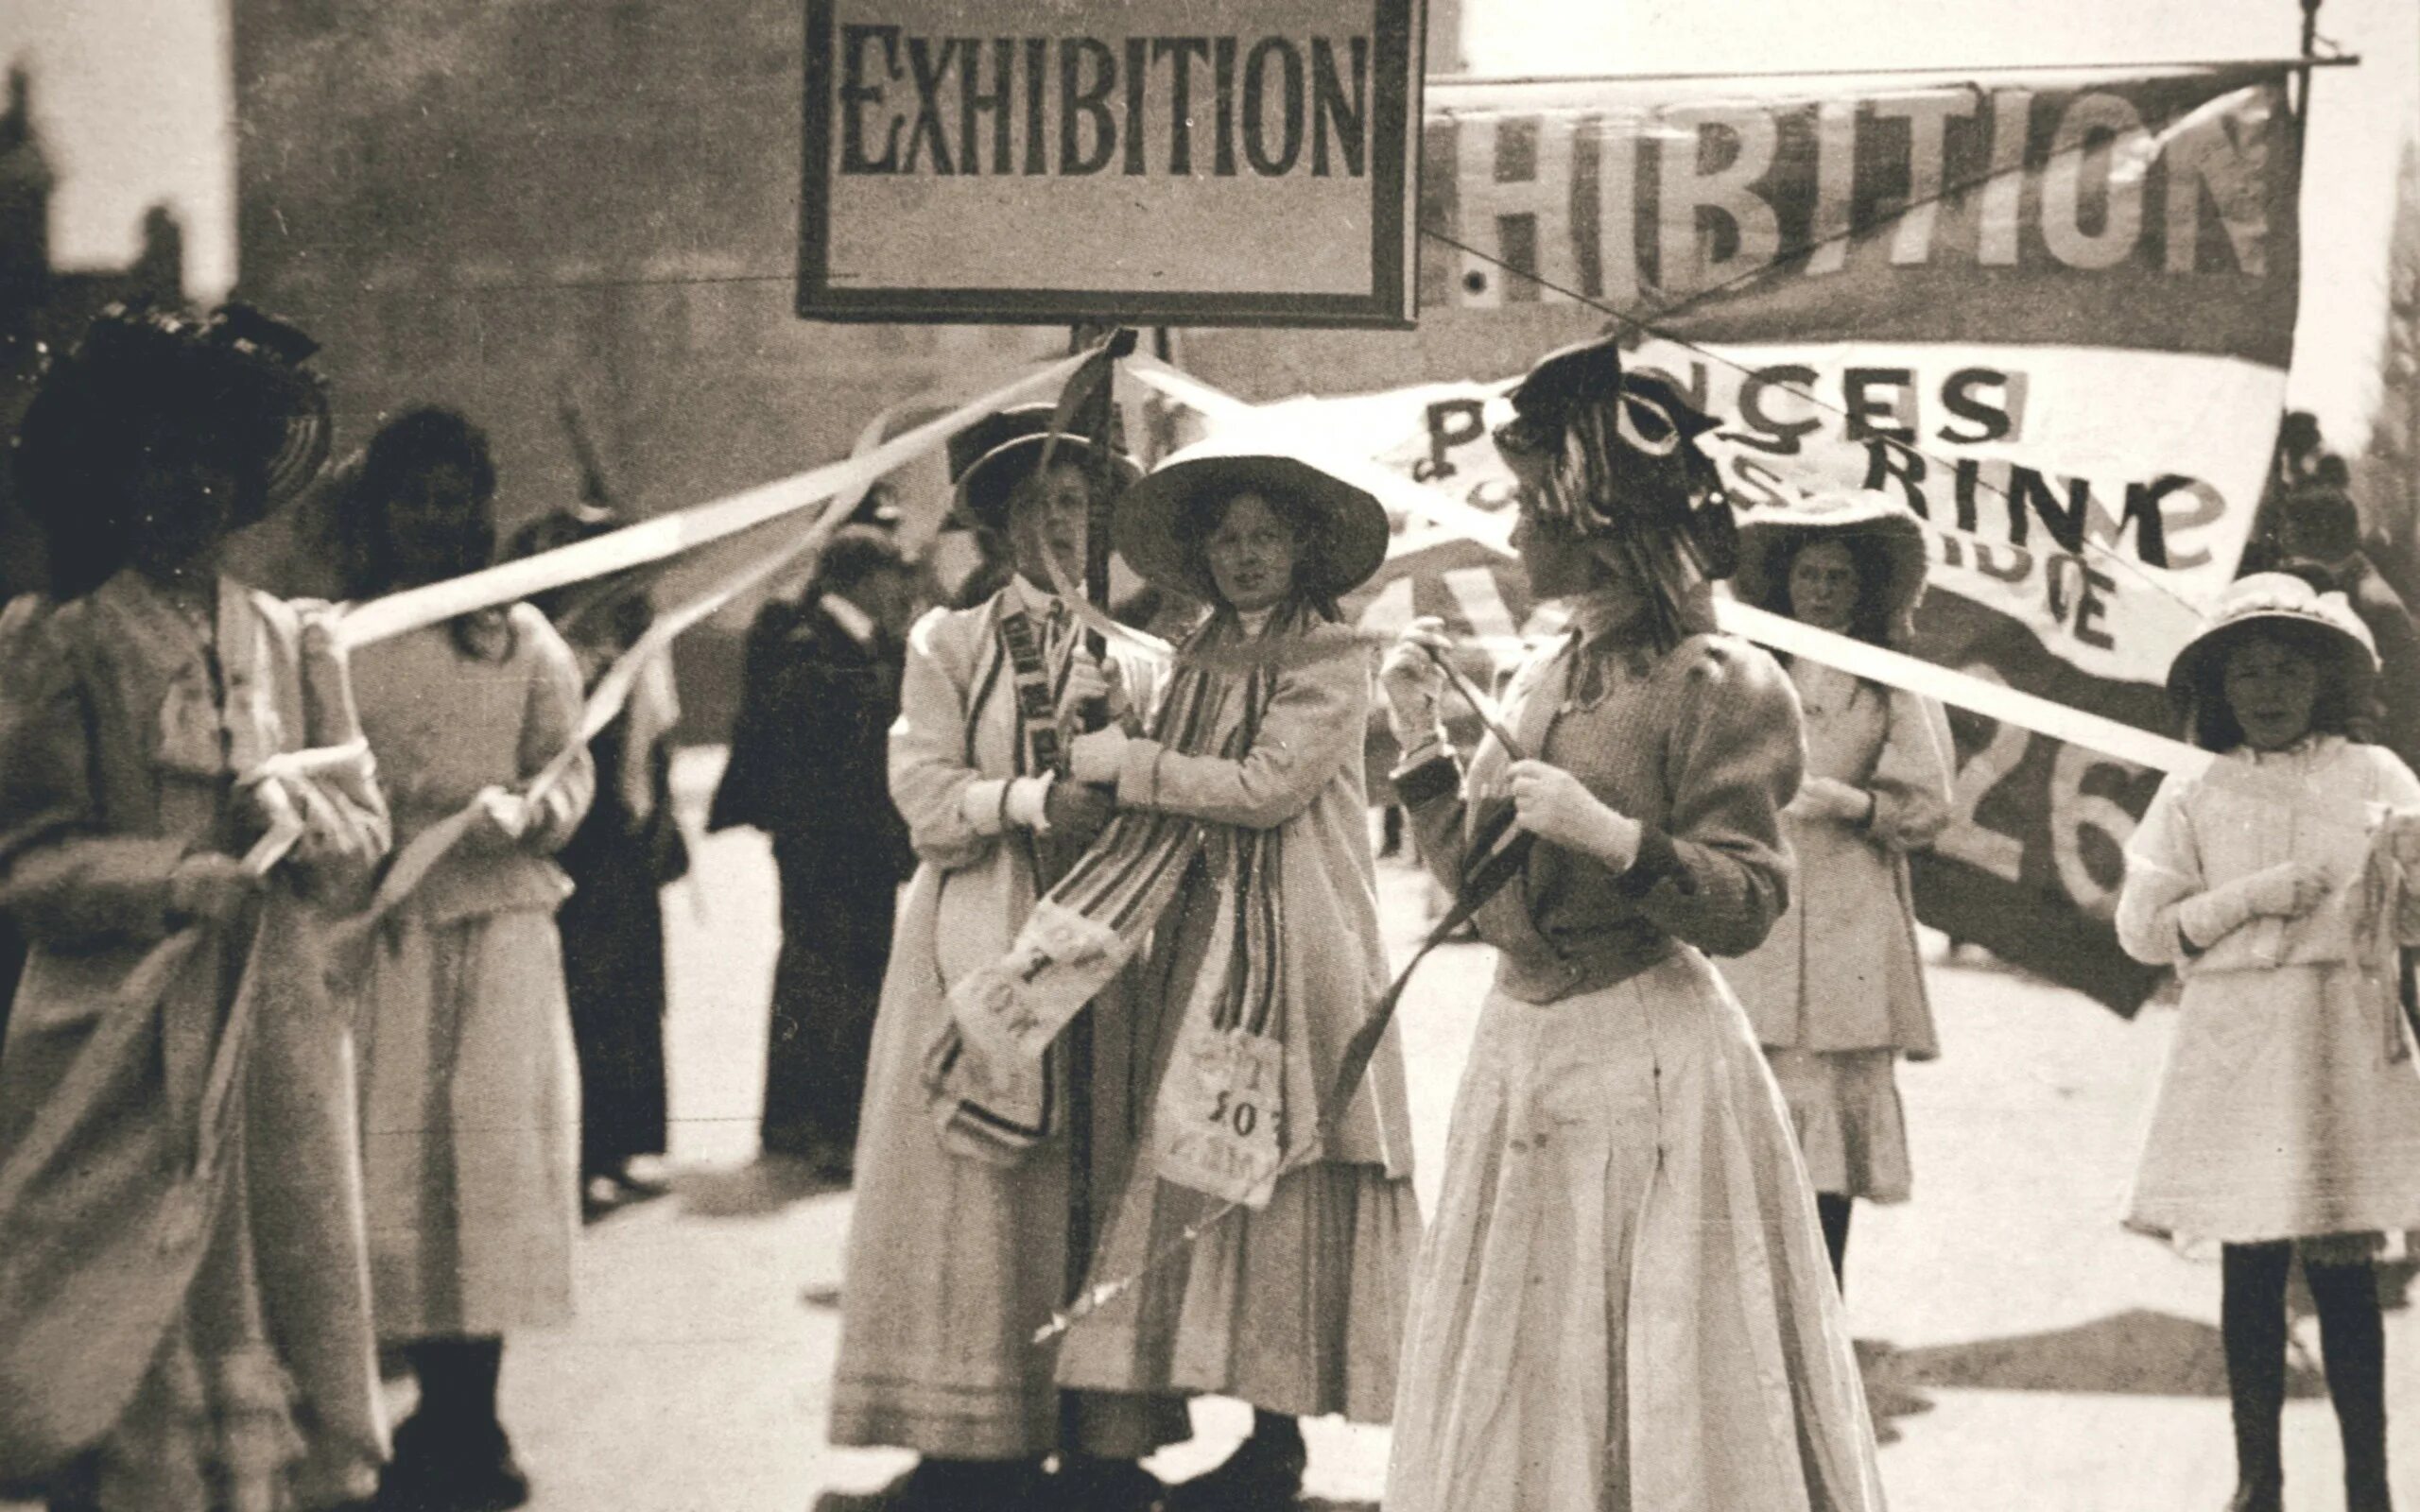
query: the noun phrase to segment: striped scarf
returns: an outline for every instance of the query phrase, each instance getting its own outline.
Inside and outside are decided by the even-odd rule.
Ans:
[[[1221,880],[1215,938],[1225,943],[1201,969],[1219,973],[1212,1019],[1216,1027],[1281,1035],[1279,979],[1283,958],[1279,831],[1249,831],[1146,809],[1121,809],[1089,850],[1038,903],[1005,957],[960,979],[950,989],[952,1019],[925,1057],[925,1080],[947,1147],[995,1164],[1012,1163],[1057,1132],[1063,1115],[1050,1063],[1054,1043],[1068,1022],[1141,953],[1198,857]],[[1266,665],[1236,675],[1181,661],[1150,728],[1150,737],[1170,751],[1241,760],[1251,750],[1261,713],[1274,694],[1278,670]],[[1193,638],[1193,644],[1214,646],[1241,641],[1247,633],[1231,610],[1220,610]],[[1264,632],[1271,638],[1308,629],[1315,614],[1307,606],[1288,605]]]

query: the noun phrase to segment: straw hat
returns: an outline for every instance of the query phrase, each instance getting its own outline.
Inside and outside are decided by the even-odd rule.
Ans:
[[[1208,604],[1219,600],[1199,548],[1181,538],[1179,527],[1198,510],[1247,491],[1310,510],[1317,523],[1295,567],[1295,590],[1323,598],[1339,597],[1366,581],[1385,560],[1390,532],[1384,508],[1374,495],[1298,458],[1252,448],[1241,442],[1213,438],[1175,453],[1119,498],[1114,525],[1116,549],[1138,574],[1152,583]]]
[[[2320,633],[2352,673],[2376,674],[2379,664],[2372,634],[2342,592],[2322,592],[2295,573],[2273,572],[2250,575],[2229,585],[2211,622],[2178,652],[2169,668],[2166,683],[2171,697],[2186,701],[2207,686],[2210,673],[2243,632],[2255,625],[2299,625]]]
[[[995,529],[1004,527],[1010,498],[1015,488],[1039,463],[1051,437],[1050,425],[1056,406],[1046,402],[995,411],[951,436],[947,444],[949,471],[966,512],[981,524]],[[1130,485],[1141,476],[1141,467],[1124,452],[1080,434],[1060,432],[1052,459],[1087,466],[1104,450],[1121,485]]]
[[[1888,564],[1888,579],[1878,591],[1884,624],[1893,636],[1904,636],[1927,585],[1927,564],[1923,525],[1906,507],[1879,491],[1863,490],[1810,496],[1791,505],[1770,507],[1743,514],[1738,522],[1739,563],[1734,577],[1735,593],[1743,603],[1784,611],[1788,575],[1797,552],[1810,541],[1854,537],[1876,542]]]

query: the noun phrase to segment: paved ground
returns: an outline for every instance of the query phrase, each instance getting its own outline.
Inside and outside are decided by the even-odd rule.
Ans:
[[[1904,1074],[1917,1175],[1917,1200],[1900,1209],[1859,1209],[1849,1284],[1854,1328],[1879,1354],[1873,1383],[1890,1435],[1881,1461],[1895,1512],[2135,1512],[2221,1507],[2232,1484],[2214,1269],[2122,1232],[2114,1221],[2170,1024],[2158,1009],[2129,1025],[2082,999],[1976,962],[1933,970],[1945,1057]],[[743,831],[701,845],[698,881],[670,894],[675,1194],[592,1228],[581,1254],[581,1317],[570,1331],[514,1341],[506,1366],[506,1413],[539,1486],[538,1512],[838,1512],[899,1470],[904,1456],[827,1448],[821,1435],[850,1199],[752,1160],[774,921],[770,860],[761,840]],[[1404,1008],[1425,1202],[1432,1202],[1447,1112],[1488,969],[1483,950],[1455,946],[1431,958]],[[2299,1512],[2341,1508],[2333,1422],[2317,1372],[2315,1327],[2302,1303],[2295,1397],[2288,1411],[2290,1505]],[[1385,1431],[1313,1423],[1311,1493],[1343,1509],[1374,1508],[1384,1481]],[[2397,1488],[2420,1506],[2420,1322],[2402,1309],[2389,1315]],[[1196,1442],[1169,1451],[1156,1468],[1182,1476],[1219,1459],[1249,1425],[1236,1402],[1198,1403]],[[1426,885],[1408,870],[1387,868],[1386,910],[1399,947],[1423,925]],[[681,772],[687,799],[700,805],[711,762],[692,758]]]

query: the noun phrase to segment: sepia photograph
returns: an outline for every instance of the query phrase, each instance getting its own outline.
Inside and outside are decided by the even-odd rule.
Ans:
[[[0,1512],[2386,1512],[2420,1509],[2420,0],[85,0],[0,8]]]

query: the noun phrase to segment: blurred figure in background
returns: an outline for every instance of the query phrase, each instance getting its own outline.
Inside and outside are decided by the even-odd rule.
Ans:
[[[579,1098],[555,915],[571,886],[552,859],[588,809],[594,774],[584,749],[548,792],[529,794],[528,782],[577,737],[581,684],[574,654],[537,609],[520,603],[472,612],[354,652],[363,724],[393,806],[400,850],[387,886],[454,825],[460,832],[380,925],[360,975],[364,1160],[379,1336],[402,1347],[421,1387],[417,1409],[398,1429],[381,1499],[393,1512],[499,1510],[526,1502],[529,1490],[497,1411],[504,1333],[569,1321],[572,1304]],[[419,408],[392,420],[371,442],[343,518],[348,596],[362,599],[454,577],[489,566],[495,555],[494,472],[485,435],[451,410]]]
[[[709,813],[710,830],[750,825],[769,835],[780,881],[782,938],[772,994],[761,1142],[767,1153],[797,1157],[835,1180],[849,1177],[878,999],[895,916],[896,887],[914,868],[906,826],[890,798],[886,774],[888,730],[898,713],[906,632],[916,609],[916,578],[888,531],[855,524],[834,534],[809,581],[795,597],[769,598],[748,633],[740,709],[725,770]]]
[[[634,1199],[660,1195],[666,1184],[634,1163],[668,1152],[668,1094],[664,1029],[667,1002],[662,889],[686,874],[691,861],[671,795],[672,732],[681,715],[668,648],[646,662],[620,713],[589,743],[596,774],[596,798],[579,827],[554,858],[575,885],[557,917],[581,1087],[582,1215],[593,1219]],[[620,576],[578,585],[534,599],[570,645],[580,665],[583,690],[589,692],[647,632],[654,617],[645,589]],[[557,509],[523,527],[514,537],[510,555],[518,558],[575,543],[631,523],[612,508],[583,502]]]
[[[2381,718],[2377,739],[2409,765],[2420,769],[2420,636],[2407,604],[2363,552],[2359,507],[2342,484],[2342,459],[2329,457],[2335,468],[2322,468],[2323,477],[2297,486],[2285,495],[2278,520],[2279,570],[2320,574],[2345,594],[2350,607],[2372,634],[2380,669],[2375,687]]]

